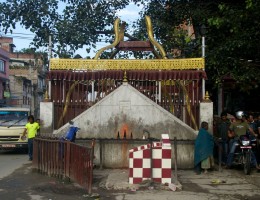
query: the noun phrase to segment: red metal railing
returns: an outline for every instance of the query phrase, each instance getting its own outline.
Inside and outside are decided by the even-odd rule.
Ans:
[[[195,120],[197,127],[199,127],[199,105],[201,98],[201,80],[191,80],[183,82],[185,89],[181,86],[177,80],[167,80],[161,81],[161,97],[159,102],[158,97],[158,91],[159,89],[158,82],[150,80],[138,81],[140,80],[132,80],[128,82],[131,85],[143,94],[171,113],[196,130],[196,127],[190,115],[192,114]],[[66,93],[73,83],[72,81],[62,80],[54,80],[52,86],[52,100],[54,103],[54,129],[57,129],[86,110],[120,86],[123,81],[113,79],[107,80],[95,80],[93,89],[94,89],[95,94],[93,99],[91,99],[91,81],[87,81],[77,84],[69,99],[66,115],[62,118],[62,122],[59,127],[58,122],[64,110],[65,105]],[[190,111],[188,113],[188,102]]]
[[[33,168],[37,168],[39,172],[46,174],[50,176],[55,176],[61,178],[67,177],[78,183],[78,184],[87,189],[88,193],[92,193],[93,168],[93,163],[94,141],[90,148],[66,141],[56,139],[34,138],[33,163]]]

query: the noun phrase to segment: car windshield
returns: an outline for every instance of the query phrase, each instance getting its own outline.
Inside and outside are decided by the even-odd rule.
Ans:
[[[0,111],[0,126],[23,126],[27,123],[28,113],[29,112],[23,111]]]

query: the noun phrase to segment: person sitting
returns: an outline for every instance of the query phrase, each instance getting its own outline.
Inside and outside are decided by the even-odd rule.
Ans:
[[[212,167],[213,167],[214,164],[213,159],[213,153],[214,143],[213,136],[207,131],[208,129],[208,123],[206,122],[202,122],[201,125],[198,135],[195,141],[194,163],[196,173],[199,174],[201,173],[201,169],[204,169],[204,173],[207,173],[207,170]]]
[[[239,137],[246,134],[248,130],[253,136],[257,136],[256,135],[253,130],[246,121],[243,121],[243,117],[244,115],[243,111],[239,111],[235,113],[236,121],[231,124],[230,127],[230,132],[231,130],[234,134],[234,138],[232,139],[230,151],[227,158],[227,164],[226,168],[230,168],[233,162],[235,150],[238,143]],[[259,169],[260,169],[257,163],[254,153],[253,152],[251,156],[252,160],[251,161],[256,168]]]

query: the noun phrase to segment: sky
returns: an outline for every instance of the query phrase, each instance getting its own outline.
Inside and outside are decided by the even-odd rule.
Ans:
[[[15,46],[15,51],[18,51],[24,48],[30,48],[30,44],[33,40],[34,34],[28,30],[24,28],[18,23],[16,24],[16,28],[15,31],[14,29],[12,34],[8,33],[6,35],[2,32],[0,32],[0,35],[6,36],[11,37],[13,37],[13,42],[16,47]],[[117,14],[120,19],[121,20],[126,22],[130,24],[137,20],[139,15],[137,14],[141,11],[141,7],[136,6],[132,3],[129,3],[131,4],[124,9],[123,10],[119,10]],[[84,47],[81,49],[77,50],[74,55],[78,54],[84,57],[88,56],[92,57],[96,54],[92,51],[89,53],[86,52]],[[97,50],[103,47],[108,45],[108,44],[104,42],[100,42],[98,43],[97,44]],[[48,52],[48,51],[47,47],[43,47],[39,49],[36,51],[41,51]],[[5,2],[5,0],[0,0],[0,2]]]

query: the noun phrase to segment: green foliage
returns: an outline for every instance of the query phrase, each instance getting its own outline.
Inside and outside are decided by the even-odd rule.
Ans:
[[[150,16],[152,20],[154,34],[156,39],[162,44],[169,56],[177,57],[171,54],[173,49],[179,49],[181,53],[178,57],[197,57],[201,55],[200,51],[199,53],[200,37],[194,40],[187,36],[187,32],[180,28],[180,24],[192,24],[196,29],[200,24],[205,23],[205,17],[209,11],[208,8],[212,5],[206,0],[204,4],[199,1],[191,1],[187,0],[179,1],[175,1],[157,0],[155,1],[151,1],[145,5],[140,18],[136,26],[137,28],[135,33],[135,37],[139,38],[143,36],[147,37],[145,25],[143,20],[146,15]],[[135,0],[136,3],[142,1]],[[202,9],[205,12],[201,12]]]
[[[151,17],[153,24],[153,28],[156,39],[161,43],[169,55],[172,49],[180,49],[181,53],[180,57],[201,57],[201,36],[199,30],[200,24],[205,24],[207,28],[206,39],[206,69],[209,81],[216,87],[222,84],[223,78],[232,77],[238,84],[240,90],[249,91],[257,87],[260,83],[260,73],[259,69],[260,47],[259,37],[260,17],[259,13],[260,7],[260,0],[206,0],[202,1],[196,0],[168,1],[164,0],[155,0],[147,3],[142,12],[140,20],[136,26],[137,30],[134,35],[139,38],[143,37],[146,33],[144,22],[142,20],[146,14]],[[186,20],[193,24],[195,31],[196,40],[190,40],[186,35],[186,33],[176,28]],[[135,0],[136,3],[143,1]]]
[[[260,81],[259,56],[260,58],[259,36],[260,18],[258,12],[260,8],[259,1],[247,0],[242,4],[225,4],[223,3],[219,5],[215,15],[208,17],[208,21],[209,31],[207,39],[207,49],[208,49],[206,62],[207,64],[207,72],[209,77],[218,85],[222,83],[221,80],[226,77],[232,77],[239,85],[240,90],[247,91],[258,87]]]
[[[43,64],[47,64],[48,62],[48,54],[45,52],[40,51],[36,51],[36,48],[24,48],[19,51],[14,52],[17,53],[22,53],[29,54],[33,54],[36,60],[40,58],[43,62]]]
[[[18,22],[26,28],[35,33],[35,37],[33,41],[36,48],[43,46],[48,46],[49,36],[52,37],[53,44],[55,44],[56,54],[60,56],[70,57],[71,53],[85,45],[90,47],[98,41],[99,37],[98,32],[104,34],[108,32],[111,33],[112,26],[115,19],[115,14],[116,10],[124,8],[129,2],[128,0],[116,0],[112,1],[102,0],[46,0],[42,1],[26,0],[8,0],[5,2],[0,4],[0,28],[5,32],[15,30],[15,24]]]
[[[140,20],[133,25],[134,33],[134,38],[141,40],[148,40],[147,32],[144,20],[144,15],[149,15],[152,20],[154,36],[162,45],[169,56],[176,57],[172,53],[172,49],[179,49],[181,53],[178,57],[201,57],[201,36],[199,33],[199,28],[201,24],[205,24],[207,28],[206,39],[206,66],[209,82],[213,82],[216,87],[222,84],[222,79],[226,77],[232,77],[240,85],[239,89],[248,91],[258,86],[260,81],[259,65],[260,51],[260,39],[260,17],[259,12],[260,8],[260,4],[259,0],[173,0],[152,0],[148,1],[140,0],[132,0],[137,5],[142,5],[143,9],[140,14]],[[4,31],[12,31],[18,22],[26,28],[35,33],[34,44],[36,48],[42,46],[48,46],[49,38],[50,34],[55,45],[56,53],[59,57],[71,57],[77,49],[87,45],[86,52],[89,52],[91,48],[95,48],[96,43],[103,37],[102,40],[111,41],[113,33],[113,26],[116,11],[123,8],[131,2],[131,0],[118,0],[111,1],[103,0],[46,0],[42,1],[26,0],[8,0],[0,5],[0,28]],[[190,23],[194,26],[196,39],[194,40],[187,36],[185,31],[177,27],[184,22]],[[132,55],[138,58],[151,58],[152,55],[147,52],[136,52]],[[127,58],[128,54],[122,53],[117,55],[118,58]],[[107,52],[101,55],[101,58],[109,58],[109,53]]]

